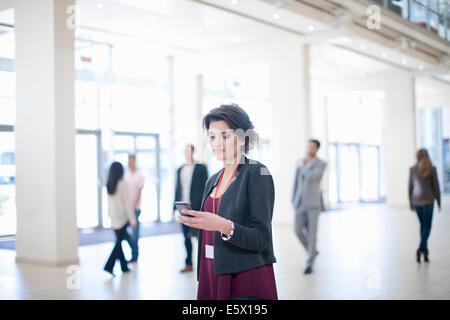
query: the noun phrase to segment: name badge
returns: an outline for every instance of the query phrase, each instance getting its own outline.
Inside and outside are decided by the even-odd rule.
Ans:
[[[214,259],[214,247],[210,245],[205,245],[205,257],[210,259]]]

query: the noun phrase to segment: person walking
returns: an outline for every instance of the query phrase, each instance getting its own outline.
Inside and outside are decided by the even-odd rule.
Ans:
[[[132,251],[132,258],[127,262],[132,263],[137,262],[139,254],[139,248],[138,244],[140,227],[139,217],[141,213],[141,200],[142,190],[144,186],[144,177],[137,168],[136,163],[136,156],[131,153],[128,157],[128,165],[130,172],[126,176],[125,180],[126,180],[130,189],[130,199],[133,207],[136,220],[136,227],[132,229],[131,237],[129,233],[126,234],[128,235],[126,239],[130,246]]]
[[[103,269],[114,276],[113,270],[116,260],[120,261],[121,268],[124,273],[129,271],[128,265],[123,252],[121,243],[126,237],[128,222],[134,229],[136,226],[136,219],[133,210],[132,203],[130,199],[128,183],[123,178],[124,171],[121,163],[117,162],[113,162],[109,171],[107,184],[108,202],[108,212],[111,219],[111,226],[114,231],[116,240],[112,251]]]
[[[272,236],[272,219],[275,193],[273,179],[267,167],[257,161],[249,159],[246,155],[256,141],[256,135],[253,129],[253,125],[245,111],[238,106],[234,105],[223,105],[210,111],[203,119],[203,127],[207,133],[210,147],[216,159],[223,162],[223,168],[208,179],[202,199],[201,211],[183,209],[183,213],[194,217],[179,215],[180,222],[188,226],[200,229],[199,236],[197,277],[198,283],[197,300],[218,299],[266,299],[273,300],[278,299],[273,265],[276,261],[274,254]]]
[[[208,179],[208,171],[206,165],[195,162],[194,157],[195,147],[191,143],[185,147],[185,156],[186,162],[177,170],[176,177],[175,201],[182,201],[190,203],[192,210],[200,210],[202,197],[207,179]],[[192,251],[193,249],[191,237],[193,235],[197,235],[197,229],[190,228],[188,225],[181,224],[184,237],[184,241],[186,252],[185,267],[179,272],[188,272],[193,270],[192,257]],[[174,204],[174,210],[176,209]]]
[[[320,147],[320,142],[313,139],[309,141],[307,155],[298,165],[296,171],[292,198],[292,202],[295,212],[295,220],[294,224],[295,232],[308,254],[307,265],[303,274],[309,274],[313,272],[313,264],[318,253],[316,246],[318,227],[318,222],[319,214],[323,209],[323,201],[320,186],[321,180],[326,167],[326,162],[317,157],[317,153]]]
[[[430,236],[433,214],[434,201],[436,200],[438,205],[439,211],[441,211],[441,203],[440,190],[436,168],[432,163],[426,149],[419,149],[416,154],[417,163],[412,167],[410,169],[408,195],[409,195],[410,209],[416,212],[420,223],[420,240],[419,247],[416,252],[416,262],[421,263],[422,254],[424,257],[424,261],[429,262],[428,238]]]

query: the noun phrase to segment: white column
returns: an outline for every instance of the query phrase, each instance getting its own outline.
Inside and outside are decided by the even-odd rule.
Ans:
[[[196,100],[195,108],[196,118],[196,126],[197,130],[196,139],[196,144],[199,150],[196,152],[198,160],[205,163],[207,162],[207,152],[206,139],[204,139],[204,133],[202,125],[203,115],[204,117],[203,111],[204,83],[203,74],[198,74],[195,78]]]
[[[293,223],[294,214],[291,202],[297,160],[304,156],[310,133],[310,105],[309,48],[302,46],[299,42],[291,41],[284,43],[280,43],[275,55],[271,58],[271,82],[272,118],[273,134],[271,138],[273,162],[269,167],[274,178],[276,194],[275,200],[274,221],[284,223]]]
[[[37,1],[17,0],[15,4],[15,14],[16,56],[15,60],[17,103],[16,131],[16,158],[17,172],[16,176],[17,226],[16,249],[18,262],[24,262],[60,265],[77,262],[78,234],[76,224],[75,195],[75,148],[74,85],[75,76],[74,67],[74,30],[69,29],[66,24],[69,14],[65,13],[69,6],[74,4],[74,0],[41,0]]]
[[[386,192],[386,196],[387,204],[393,207],[408,207],[408,183],[409,167],[413,165],[415,161],[416,145],[416,129],[415,88],[413,75],[406,73],[398,72],[392,75],[385,81],[384,88],[386,95],[384,110],[384,140],[385,162]]]

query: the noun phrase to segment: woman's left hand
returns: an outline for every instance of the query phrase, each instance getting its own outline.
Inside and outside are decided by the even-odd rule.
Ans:
[[[226,219],[217,215],[212,213],[192,210],[182,210],[182,214],[188,214],[194,217],[188,217],[183,215],[179,215],[178,218],[182,223],[190,227],[196,228],[208,231],[216,231],[221,232],[224,234],[228,234],[231,229],[231,223]]]

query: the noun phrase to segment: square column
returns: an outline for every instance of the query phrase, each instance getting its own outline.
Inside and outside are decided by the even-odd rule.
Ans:
[[[39,0],[35,1],[19,0],[15,2],[15,20],[16,50],[15,67],[16,75],[17,113],[15,130],[16,136],[16,168],[17,233],[16,242],[17,261],[53,265],[63,265],[77,262],[78,233],[76,223],[75,190],[75,134],[74,85],[75,81],[74,58],[74,29],[70,25],[71,13],[66,13],[75,0]]]

